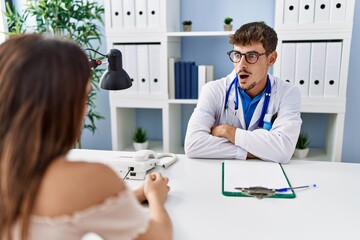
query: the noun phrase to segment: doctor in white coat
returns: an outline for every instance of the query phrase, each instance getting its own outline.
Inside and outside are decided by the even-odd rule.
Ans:
[[[198,103],[188,123],[185,141],[185,153],[191,158],[249,159],[253,158],[282,163],[288,163],[293,153],[302,123],[300,116],[301,98],[300,92],[295,86],[268,74],[268,70],[275,62],[277,58],[276,46],[277,42],[277,33],[263,22],[253,22],[241,26],[230,38],[230,42],[233,46],[233,50],[227,53],[234,66],[234,70],[226,77],[208,83],[202,88]]]

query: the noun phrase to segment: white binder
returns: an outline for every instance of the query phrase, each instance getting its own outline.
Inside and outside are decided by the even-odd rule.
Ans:
[[[296,54],[295,81],[295,85],[297,85],[300,90],[300,91],[303,96],[308,96],[309,81],[310,59],[310,57],[311,43],[306,42],[304,43],[297,43],[296,46]]]
[[[128,74],[129,75],[132,82],[132,87],[128,89],[128,92],[138,93],[138,86],[139,78],[138,80],[137,61],[137,46],[134,44],[126,44],[128,45],[123,45],[124,47],[123,59],[123,63],[124,69]]]
[[[331,0],[316,0],[315,5],[315,18],[314,22],[317,23],[322,23],[329,22],[330,20],[330,16]]]
[[[298,23],[299,15],[299,0],[284,0],[284,17],[283,22],[284,24],[293,23]]]
[[[330,21],[331,22],[344,22],[345,20],[346,9],[346,5],[347,1],[345,0],[332,0],[331,4]]]
[[[281,58],[280,73],[280,77],[281,79],[290,83],[294,84],[295,80],[295,65],[296,47],[296,43],[283,43],[282,45]]]
[[[169,98],[171,99],[175,99],[175,62],[178,62],[179,60],[179,58],[171,57],[168,60],[168,71],[169,89]]]
[[[328,97],[328,96],[332,97],[333,96],[338,96],[339,89],[340,71],[341,67],[342,49],[342,43],[340,42],[328,42],[326,48],[326,54],[325,75],[324,92],[324,96]]]
[[[205,85],[207,81],[206,80],[206,65],[198,65],[198,96],[200,97],[201,90],[204,85]]]
[[[135,27],[135,9],[134,0],[123,0],[123,18],[124,28],[131,28]],[[113,0],[115,1],[117,0]]]
[[[150,44],[149,47],[149,61],[150,89],[150,93],[153,94],[163,94],[165,93],[164,88],[164,83],[160,75],[160,53],[161,45],[159,44]]]
[[[309,96],[323,96],[324,88],[324,83],[325,65],[326,43],[324,42],[315,42],[311,44],[311,62],[310,71],[309,92]]]
[[[147,0],[148,7],[147,8],[148,23],[148,27],[160,27],[160,1],[158,0]]]
[[[147,0],[135,0],[135,17],[136,27],[141,28],[147,27]]]
[[[123,26],[123,12],[122,1],[115,0],[111,0],[110,2],[111,6],[111,27],[114,28],[122,28]]]
[[[137,59],[138,79],[139,79],[138,86],[138,93],[145,94],[149,94],[150,92],[149,70],[149,54],[148,45],[144,44],[141,44],[137,45]]]
[[[300,24],[313,23],[314,21],[315,3],[315,1],[313,0],[300,0],[299,5],[299,22]]]

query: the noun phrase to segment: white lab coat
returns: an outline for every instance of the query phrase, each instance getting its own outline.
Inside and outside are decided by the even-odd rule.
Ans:
[[[260,100],[251,119],[248,130],[245,130],[245,120],[240,95],[239,100],[237,115],[234,114],[235,101],[234,88],[230,92],[228,109],[224,110],[226,91],[236,75],[234,69],[227,77],[207,83],[202,89],[197,105],[188,123],[184,146],[186,155],[191,158],[197,158],[246,159],[248,152],[263,160],[284,163],[288,163],[294,151],[302,122],[300,115],[301,99],[300,91],[293,85],[270,75],[271,87],[271,94],[267,114],[273,114],[278,113],[278,116],[274,122],[270,131],[258,127],[258,123],[265,98],[265,94]],[[222,124],[231,124],[237,127],[235,135],[235,145],[226,139],[210,135],[211,127]]]

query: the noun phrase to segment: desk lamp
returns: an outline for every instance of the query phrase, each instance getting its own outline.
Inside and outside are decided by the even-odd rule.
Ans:
[[[87,50],[95,52],[100,55],[106,57],[108,60],[108,68],[103,74],[100,80],[100,88],[108,90],[121,90],[126,89],[132,86],[132,84],[129,76],[123,68],[122,65],[122,55],[120,51],[116,49],[111,49],[106,55],[102,54],[91,48],[87,48],[85,51]],[[94,69],[103,63],[99,60],[97,60],[90,58],[89,60],[91,68]]]

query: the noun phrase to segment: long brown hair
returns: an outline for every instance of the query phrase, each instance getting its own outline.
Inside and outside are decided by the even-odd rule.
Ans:
[[[66,154],[74,145],[80,134],[87,96],[86,89],[90,76],[90,69],[86,55],[77,44],[70,41],[48,38],[38,35],[33,34],[29,35],[21,35],[11,38],[0,46],[0,239],[11,239],[12,229],[18,220],[21,227],[21,239],[27,239],[31,216],[39,187],[44,174],[51,163],[57,158]]]

